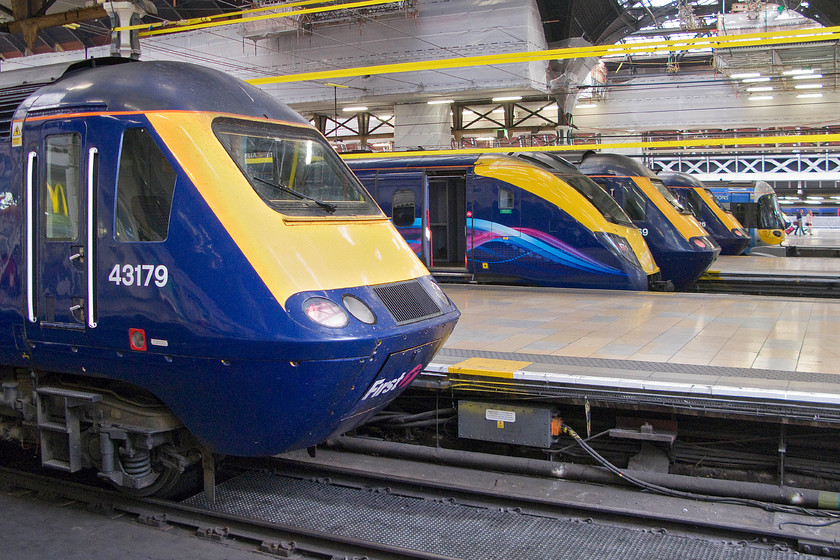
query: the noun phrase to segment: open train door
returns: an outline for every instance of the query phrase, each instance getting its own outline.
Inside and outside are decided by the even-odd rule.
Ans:
[[[77,119],[57,119],[44,122],[25,123],[23,137],[24,141],[23,170],[26,205],[27,321],[27,339],[63,344],[78,344],[82,342],[88,329],[95,327],[93,303],[93,267],[92,204],[96,167],[96,149],[86,150],[86,129],[84,121]]]
[[[466,171],[450,171],[428,174],[428,217],[431,234],[431,262],[436,276],[447,273],[456,274],[467,274],[466,252],[467,230],[466,203]]]

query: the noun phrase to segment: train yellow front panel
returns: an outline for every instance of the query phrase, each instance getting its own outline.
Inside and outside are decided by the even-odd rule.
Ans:
[[[735,228],[743,228],[743,227],[734,216],[721,208],[714,196],[703,189],[694,189],[695,191],[709,208],[713,211],[715,215],[727,228],[730,231]]]
[[[147,115],[150,122],[166,143],[204,199],[281,305],[293,294],[305,290],[325,290],[353,286],[387,283],[427,275],[427,271],[385,217],[371,219],[339,218],[286,219],[263,202],[219,143],[205,141],[212,136],[211,122],[217,115],[202,113],[160,113]],[[372,263],[359,271],[358,262]]]
[[[679,232],[687,239],[694,237],[700,237],[709,235],[706,231],[692,215],[682,214],[675,209],[656,189],[649,178],[645,177],[634,177],[632,178],[647,196],[668,219],[672,223],[676,226]]]
[[[622,236],[626,239],[631,246],[643,269],[647,275],[655,274],[660,271],[659,267],[656,263],[652,254],[641,233],[637,228],[625,227],[618,224],[608,224],[613,226],[612,232]]]
[[[579,193],[567,185],[552,173],[504,156],[482,155],[475,166],[475,173],[482,176],[494,178],[507,182],[534,194],[565,210],[584,226],[593,231],[603,231],[605,222],[603,216]]]

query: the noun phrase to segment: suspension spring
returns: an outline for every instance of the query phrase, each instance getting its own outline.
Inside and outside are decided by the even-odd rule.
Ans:
[[[120,459],[125,473],[131,476],[140,477],[145,476],[152,473],[151,456],[150,451],[135,451],[132,456],[122,455]]]

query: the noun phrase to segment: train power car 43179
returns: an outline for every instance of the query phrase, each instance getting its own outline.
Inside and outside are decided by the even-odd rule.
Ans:
[[[89,467],[122,489],[145,494],[167,492],[187,468],[215,455],[261,456],[311,446],[359,424],[390,402],[426,365],[453,329],[459,314],[366,191],[318,132],[274,97],[222,73],[182,63],[85,63],[3,74],[6,99],[16,99],[0,153],[0,428],[4,438],[37,443],[43,464],[72,472]]]

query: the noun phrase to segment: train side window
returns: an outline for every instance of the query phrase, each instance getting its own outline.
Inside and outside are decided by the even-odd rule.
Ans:
[[[508,209],[514,209],[514,195],[513,191],[505,188],[499,187],[499,210]]]
[[[119,241],[127,242],[142,241],[162,241],[167,238],[172,201],[176,177],[176,173],[154,140],[145,128],[133,128],[125,130],[120,158],[117,188],[115,237]]]
[[[689,209],[693,215],[699,219],[702,215],[703,201],[700,196],[696,191],[692,189],[688,189],[686,193],[686,202]]]
[[[645,199],[635,186],[630,186],[626,191],[622,207],[631,219],[639,221],[646,219],[646,204]]]
[[[394,225],[398,227],[407,227],[413,225],[415,217],[415,209],[416,201],[414,192],[407,190],[400,190],[395,192],[392,201],[392,217]]]
[[[45,144],[46,166],[46,180],[43,186],[42,198],[45,221],[46,238],[52,240],[76,240],[78,235],[78,224],[79,194],[81,138],[77,133],[48,136]]]

